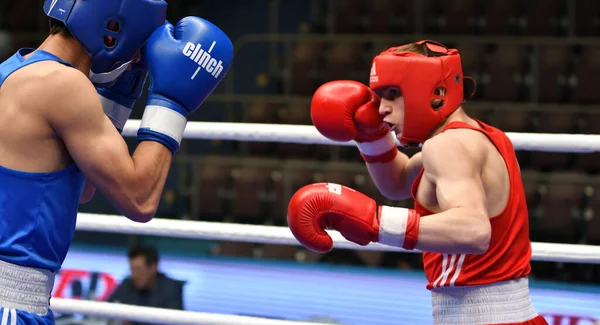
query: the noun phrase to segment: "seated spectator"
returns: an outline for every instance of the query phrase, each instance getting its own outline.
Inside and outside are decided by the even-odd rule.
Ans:
[[[157,252],[154,248],[141,246],[132,248],[128,253],[131,275],[122,281],[110,297],[108,301],[119,303],[132,305],[183,310],[183,282],[167,277],[165,274],[158,272],[158,267],[159,257]],[[144,325],[140,323],[126,323],[124,324],[133,325]]]

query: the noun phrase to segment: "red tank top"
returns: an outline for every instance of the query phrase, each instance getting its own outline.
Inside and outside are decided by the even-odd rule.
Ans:
[[[510,191],[507,203],[503,211],[490,219],[491,223],[492,233],[488,251],[481,255],[469,254],[444,254],[423,252],[424,269],[428,280],[427,288],[480,285],[520,278],[529,275],[530,271],[531,246],[529,235],[528,210],[518,164],[512,143],[503,132],[482,122],[477,121],[482,129],[475,128],[463,122],[453,122],[444,127],[442,132],[450,129],[465,128],[481,132],[486,135],[495,146],[503,158],[508,169],[510,184]],[[424,218],[433,213],[424,208],[416,199],[417,190],[424,171],[423,168],[411,187],[415,210]]]

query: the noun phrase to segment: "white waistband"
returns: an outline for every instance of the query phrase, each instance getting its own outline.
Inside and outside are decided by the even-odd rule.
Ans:
[[[520,279],[479,286],[452,287],[432,288],[432,301],[434,324],[459,324],[464,325],[514,323],[523,322],[534,318],[538,315],[530,301],[528,279],[525,277]]]
[[[41,315],[45,315],[48,313],[50,296],[54,285],[55,274],[51,271],[20,266],[2,261],[0,261],[0,307],[11,309],[15,309]]]

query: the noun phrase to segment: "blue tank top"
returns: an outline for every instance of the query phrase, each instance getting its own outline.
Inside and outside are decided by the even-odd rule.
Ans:
[[[0,260],[19,265],[56,271],[60,269],[68,250],[75,231],[76,220],[79,202],[86,178],[76,165],[73,164],[62,170],[49,173],[38,173],[24,172],[5,168],[0,165]],[[26,61],[23,56],[31,53],[34,49],[22,49],[6,61],[0,64],[0,88],[9,75],[21,68],[30,64],[42,61],[55,61],[73,67],[50,53],[42,51],[35,51]]]

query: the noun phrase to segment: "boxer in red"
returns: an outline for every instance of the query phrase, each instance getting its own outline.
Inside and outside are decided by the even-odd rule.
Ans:
[[[530,300],[528,280],[531,252],[527,208],[519,167],[512,144],[502,131],[469,117],[461,106],[475,91],[475,81],[463,75],[459,52],[432,41],[421,41],[385,50],[373,60],[369,87],[354,81],[332,81],[321,86],[314,95],[311,105],[311,115],[314,124],[321,134],[334,141],[355,140],[372,178],[382,194],[391,199],[414,198],[414,209],[376,205],[374,200],[359,192],[339,184],[323,183],[307,185],[294,194],[288,207],[288,224],[295,237],[306,247],[319,252],[328,252],[332,247],[332,241],[324,229],[336,229],[347,239],[361,245],[376,242],[409,250],[417,249],[423,251],[424,267],[432,297],[434,324],[547,324],[543,317],[538,315]],[[422,151],[410,158],[397,149],[396,138],[404,146],[422,146]]]

